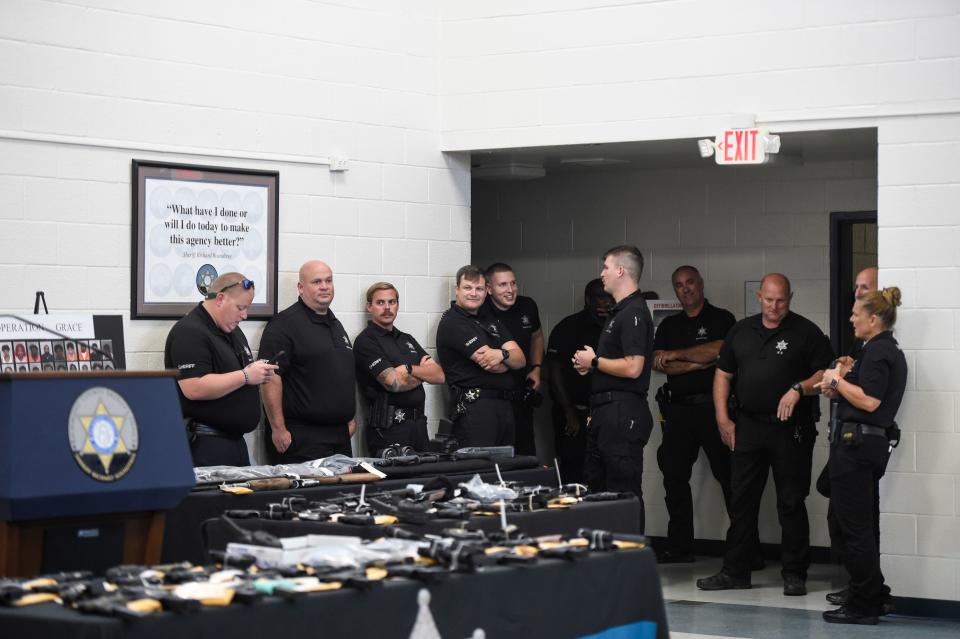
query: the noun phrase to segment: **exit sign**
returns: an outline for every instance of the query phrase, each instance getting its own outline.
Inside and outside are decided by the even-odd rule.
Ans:
[[[779,143],[776,149],[767,149],[772,138],[777,138],[777,142],[779,142],[778,136],[769,136],[765,130],[753,128],[755,129],[732,129],[723,131],[714,141],[716,163],[721,165],[760,164],[764,163],[767,153],[779,151]]]

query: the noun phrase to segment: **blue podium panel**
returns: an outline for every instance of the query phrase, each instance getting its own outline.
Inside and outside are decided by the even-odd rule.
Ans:
[[[195,481],[176,389],[175,373],[115,371],[67,374],[43,373],[0,375],[0,520],[13,521],[109,513],[162,510],[174,507],[188,494]]]

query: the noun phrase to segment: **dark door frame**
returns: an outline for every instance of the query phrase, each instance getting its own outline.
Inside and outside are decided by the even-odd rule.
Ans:
[[[844,355],[840,351],[842,334],[849,316],[849,308],[844,308],[851,293],[852,263],[849,256],[842,253],[842,233],[856,223],[877,223],[877,211],[857,211],[855,212],[831,212],[829,217],[830,233],[830,252],[829,256],[830,280],[830,314],[829,325],[832,345],[837,355]]]

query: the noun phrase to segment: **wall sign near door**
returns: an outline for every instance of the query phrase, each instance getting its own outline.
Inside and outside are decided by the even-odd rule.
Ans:
[[[752,128],[754,129],[731,129],[723,131],[713,140],[705,139],[699,140],[698,144],[702,158],[707,158],[713,155],[717,164],[726,165],[761,164],[767,161],[768,154],[777,154],[780,149],[780,136],[770,134],[764,129]]]

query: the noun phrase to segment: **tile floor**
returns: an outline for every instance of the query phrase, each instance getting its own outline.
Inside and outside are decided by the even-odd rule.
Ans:
[[[881,638],[956,639],[960,636],[960,622],[893,616],[882,618],[878,626],[861,626],[829,624],[822,621],[821,612],[833,608],[824,599],[825,594],[843,587],[846,574],[840,566],[818,564],[813,565],[808,576],[808,595],[803,597],[787,597],[783,595],[779,564],[769,562],[765,570],[753,573],[753,589],[707,592],[696,589],[696,579],[714,574],[721,568],[721,558],[703,558],[694,564],[661,565],[659,570],[672,639],[778,639],[782,638],[837,639]]]

